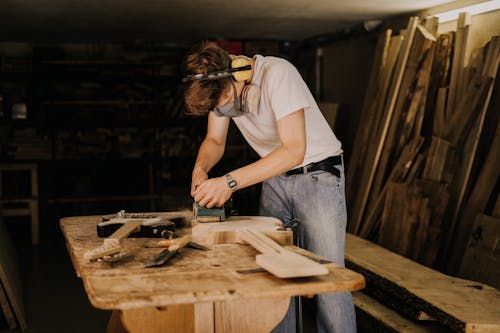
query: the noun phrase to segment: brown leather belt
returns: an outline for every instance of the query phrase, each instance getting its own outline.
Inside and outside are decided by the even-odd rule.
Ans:
[[[305,166],[290,170],[284,173],[287,176],[300,174],[304,174],[309,172],[321,170],[324,171],[329,172],[340,178],[340,170],[336,166],[342,164],[342,158],[341,154],[336,156],[332,156],[325,159],[321,161],[309,164]]]

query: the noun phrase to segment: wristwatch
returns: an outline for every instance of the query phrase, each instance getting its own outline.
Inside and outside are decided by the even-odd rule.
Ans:
[[[233,193],[234,192],[238,189],[238,185],[235,179],[228,173],[224,175],[226,176],[225,177],[227,182],[227,184]]]

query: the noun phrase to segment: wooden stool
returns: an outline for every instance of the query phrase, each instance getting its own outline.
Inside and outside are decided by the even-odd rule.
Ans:
[[[0,164],[0,198],[1,214],[6,217],[11,216],[30,216],[31,220],[31,224],[32,244],[37,245],[39,242],[39,219],[38,196],[38,176],[37,165],[34,163],[11,163],[9,164]],[[3,192],[3,184],[2,179],[5,173],[11,171],[28,171],[30,174],[31,191],[30,196],[17,198],[5,198]],[[8,207],[12,204],[20,204],[25,207]]]

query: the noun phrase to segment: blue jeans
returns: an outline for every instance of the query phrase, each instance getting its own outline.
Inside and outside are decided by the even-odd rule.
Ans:
[[[315,171],[304,174],[288,176],[280,175],[263,182],[260,204],[260,215],[278,217],[286,226],[296,219],[299,223],[300,246],[344,267],[345,234],[347,219],[345,196],[345,182],[343,165],[337,166],[341,174],[340,178],[330,173],[323,171]],[[350,291],[317,295],[315,299],[316,305],[316,322],[318,332],[356,333],[356,323],[354,307]],[[290,308],[285,318],[272,332],[294,333],[296,329],[295,307],[292,299]]]

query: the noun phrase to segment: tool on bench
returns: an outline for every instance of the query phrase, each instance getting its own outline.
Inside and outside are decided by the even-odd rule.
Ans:
[[[225,220],[226,216],[224,207],[218,207],[208,208],[200,206],[196,201],[193,205],[193,211],[195,219],[198,222],[204,223],[205,222],[221,222]]]
[[[164,233],[163,237],[164,239],[157,241],[155,245],[147,245],[144,247],[153,248],[157,248],[168,247],[174,243],[176,242],[177,238],[183,237],[178,234],[174,232],[169,231],[165,233]],[[195,249],[204,251],[208,251],[210,249],[205,246],[195,242],[191,241],[185,246]]]
[[[204,223],[211,222],[222,222],[226,220],[226,217],[229,217],[231,215],[236,215],[233,209],[233,201],[231,197],[222,207],[216,207],[208,208],[200,206],[197,202],[194,202],[193,207],[193,211],[195,219],[198,222]]]
[[[108,237],[122,226],[126,222],[132,220],[141,220],[142,222],[138,231],[132,233],[129,237],[148,237],[155,238],[164,237],[163,235],[167,232],[174,232],[176,227],[180,227],[186,224],[184,217],[163,217],[150,213],[126,213],[122,210],[115,214],[106,215],[102,217],[103,222],[97,223],[97,235],[100,237]]]
[[[102,245],[92,250],[86,252],[84,256],[87,260],[94,261],[100,259],[107,261],[114,261],[124,257],[126,255],[125,251],[122,251],[120,241],[124,238],[128,237],[131,233],[139,231],[142,224],[144,220],[138,219],[130,219],[125,222],[122,226],[107,238],[104,241]]]
[[[150,262],[145,265],[145,268],[162,266],[178,253],[180,249],[181,249],[189,244],[191,240],[191,235],[187,235],[177,238],[169,239],[170,242],[167,249],[164,250],[159,254],[153,258]]]

